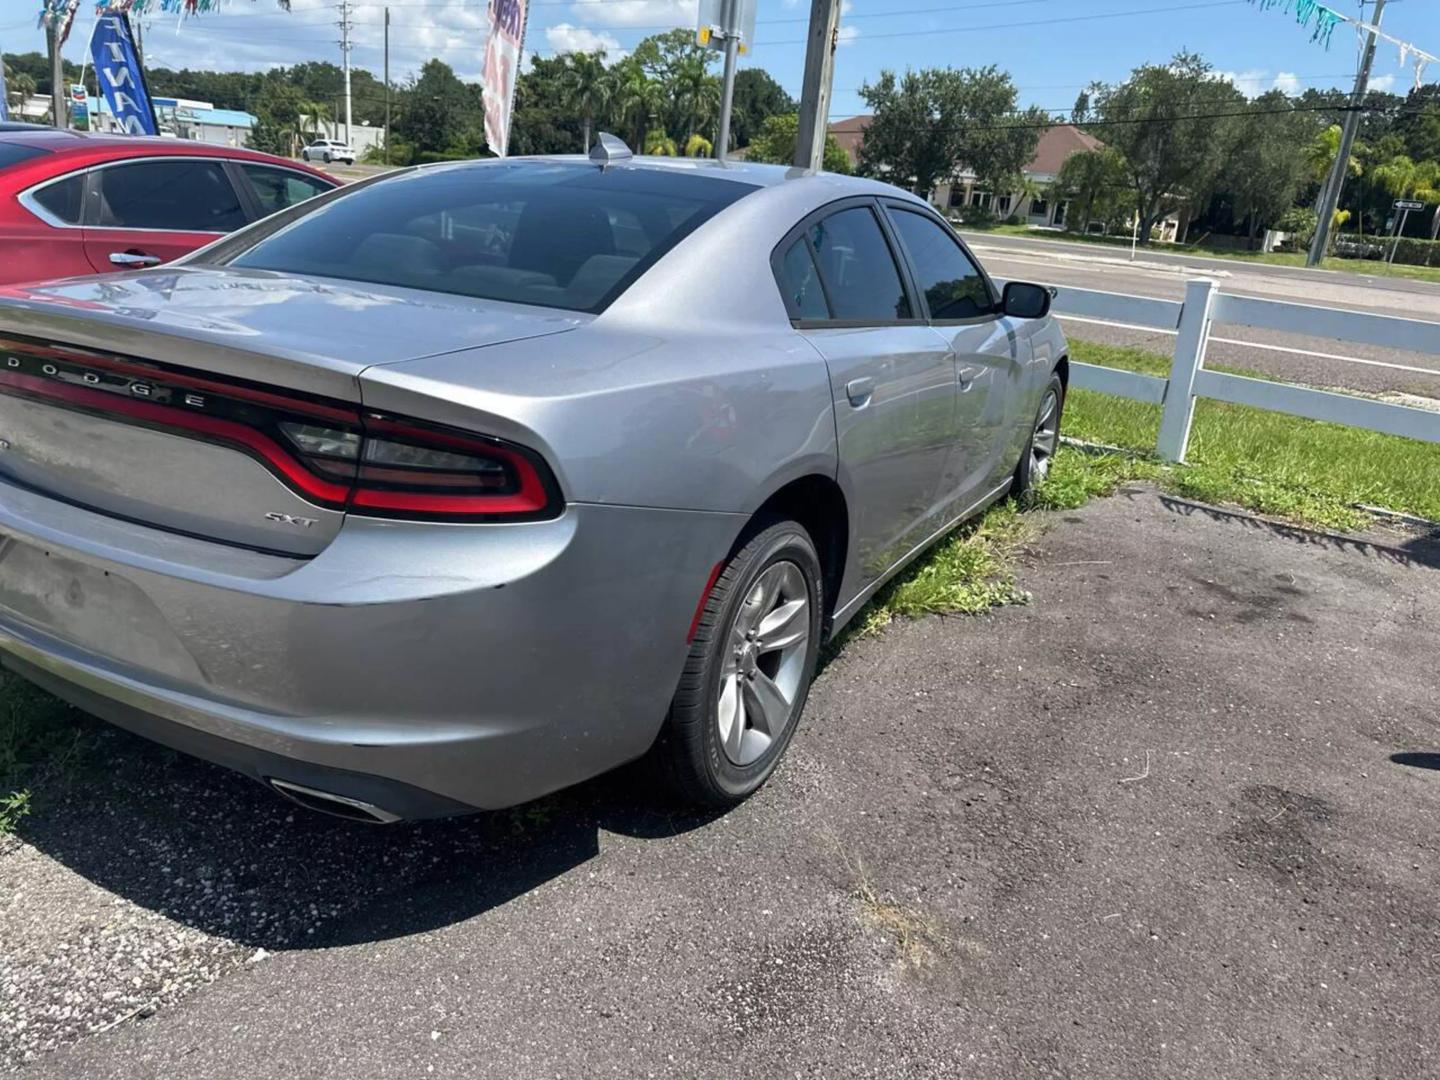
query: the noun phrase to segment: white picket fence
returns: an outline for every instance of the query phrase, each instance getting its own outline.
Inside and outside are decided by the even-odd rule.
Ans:
[[[1072,361],[1071,385],[1163,406],[1157,451],[1164,460],[1184,462],[1197,396],[1433,442],[1440,443],[1440,413],[1346,394],[1222,373],[1204,367],[1212,323],[1253,327],[1440,356],[1440,323],[1225,294],[1210,279],[1189,280],[1184,302],[1103,292],[1067,286],[1055,286],[1055,313],[1176,333],[1171,375],[1163,378]]]

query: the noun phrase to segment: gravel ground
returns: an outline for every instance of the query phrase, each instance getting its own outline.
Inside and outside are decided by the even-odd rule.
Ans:
[[[1355,540],[1294,531],[1136,489],[1053,519],[1020,575],[1034,603],[978,618],[924,619],[851,644],[822,674],[787,765],[756,799],[720,818],[668,814],[631,771],[510,813],[421,827],[364,830],[291,811],[258,787],[115,733],[104,740],[101,769],[27,824],[0,860],[0,1049],[34,1077],[715,1076],[1421,1077],[1440,1074],[1440,721],[1433,690],[1440,636],[1440,544],[1395,534]]]

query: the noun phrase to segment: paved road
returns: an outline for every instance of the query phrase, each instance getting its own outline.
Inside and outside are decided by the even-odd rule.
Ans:
[[[271,951],[157,1014],[40,1058],[25,1077],[108,1078],[735,1076],[978,1077],[1415,1077],[1440,1075],[1440,720],[1433,692],[1440,638],[1440,548],[1389,536],[1379,547],[1279,529],[1135,490],[1052,520],[1020,576],[1034,603],[980,618],[926,619],[853,644],[821,675],[788,764],[758,797],[722,818],[667,817],[628,774],[510,815],[383,833],[294,818],[248,784],[187,760],[120,764],[27,836],[22,855],[80,876],[97,895],[87,942],[134,903],[167,933]],[[48,925],[72,918],[53,875],[27,894]],[[143,801],[128,786],[138,774],[158,790]],[[94,986],[73,978],[64,990],[80,1002]]]
[[[1130,294],[1181,300],[1188,278],[1213,276],[1224,291],[1263,298],[1367,311],[1440,323],[1440,284],[1385,278],[1141,251],[1138,266],[1126,262],[1128,251],[1081,243],[1068,243],[979,233],[966,236],[988,269],[997,275]],[[1377,393],[1386,391],[1440,398],[1440,355],[1414,354],[1306,336],[1217,325],[1210,352],[1211,362],[1254,369],[1293,382]],[[1173,348],[1174,335],[1066,319],[1066,331],[1076,338],[1141,347],[1168,354]],[[1335,357],[1353,357],[1367,363],[1346,362]]]

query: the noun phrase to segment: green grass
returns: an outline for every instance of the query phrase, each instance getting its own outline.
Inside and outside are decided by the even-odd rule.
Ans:
[[[1377,506],[1440,521],[1440,445],[1202,399],[1197,402],[1187,466],[1162,470],[1151,461],[1148,466],[1167,489],[1203,501],[1233,504],[1302,523],[1340,529],[1363,529],[1371,519],[1356,504]],[[1071,437],[1153,454],[1161,408],[1091,391],[1075,390],[1066,405],[1065,430]],[[1151,352],[1072,341],[1072,355],[1077,361],[1154,374],[1166,373],[1169,359]]]
[[[1250,252],[1221,249],[1199,244],[1158,244],[1139,248],[1137,257],[1143,258],[1146,253],[1179,254],[1273,265],[1305,267],[1305,254],[1297,252]],[[1321,269],[1371,276],[1392,277],[1440,283],[1440,268],[1402,264],[1391,265],[1377,260],[1332,257],[1322,260]],[[1000,224],[984,228],[960,225],[961,231],[1016,236],[1045,241],[1086,243],[1124,250],[1128,254],[1131,243],[1129,238],[1036,230],[1024,225]]]

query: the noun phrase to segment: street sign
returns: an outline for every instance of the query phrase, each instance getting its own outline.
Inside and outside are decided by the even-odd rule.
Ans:
[[[1407,200],[1396,200],[1393,205],[1395,210],[1419,211],[1424,209],[1424,203],[1419,201]]]
[[[700,0],[698,7],[697,30],[697,44],[723,52],[727,34],[732,26],[739,39],[738,51],[741,55],[748,53],[754,42],[758,0]]]

